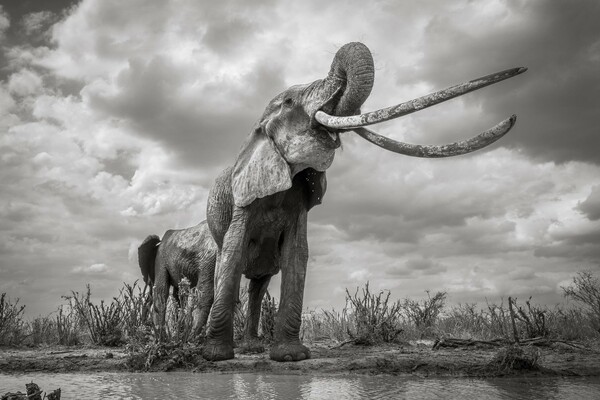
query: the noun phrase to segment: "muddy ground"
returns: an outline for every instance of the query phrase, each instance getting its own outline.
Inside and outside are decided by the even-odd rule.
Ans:
[[[330,343],[318,343],[311,346],[312,359],[289,363],[280,363],[269,360],[268,352],[257,354],[236,354],[235,359],[221,362],[207,362],[196,352],[188,353],[183,357],[164,358],[150,366],[149,371],[178,370],[200,372],[249,372],[327,374],[385,374],[402,375],[484,377],[509,375],[600,376],[600,348],[574,347],[559,343],[550,346],[530,348],[528,354],[536,354],[539,368],[499,368],[497,364],[499,348],[486,346],[432,349],[432,343],[418,343],[367,347],[351,344],[336,347]],[[49,372],[111,372],[139,370],[145,359],[132,360],[124,348],[90,347],[68,347],[54,346],[29,349],[0,348],[0,373]]]

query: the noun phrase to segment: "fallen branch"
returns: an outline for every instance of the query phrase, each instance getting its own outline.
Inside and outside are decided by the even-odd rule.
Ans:
[[[496,347],[503,346],[509,342],[504,339],[494,339],[489,341],[468,339],[446,338],[442,338],[444,339],[439,339],[434,342],[432,349],[436,350],[442,347],[449,347],[453,348],[462,347],[466,347],[479,345],[492,346]]]
[[[335,349],[341,348],[342,347],[347,344],[354,343],[356,343],[356,339],[350,339],[331,347],[329,347],[330,350]]]
[[[508,345],[518,344],[523,345],[543,347],[549,347],[555,344],[563,344],[580,350],[593,351],[595,350],[589,348],[582,344],[556,339],[552,339],[541,337],[535,337],[537,338],[523,339],[517,342],[501,338],[489,340],[490,341],[482,340],[447,338],[437,339],[434,343],[432,349],[436,350],[443,347],[454,348],[476,346],[478,345],[498,347]]]

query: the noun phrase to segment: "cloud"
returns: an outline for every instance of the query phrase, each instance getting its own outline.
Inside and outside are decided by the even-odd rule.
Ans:
[[[40,76],[31,70],[23,69],[11,75],[9,79],[8,86],[8,90],[18,96],[25,96],[32,95],[39,91],[42,87],[42,80]]]
[[[78,274],[91,275],[97,275],[106,274],[110,272],[110,268],[109,268],[104,264],[100,263],[98,264],[93,264],[89,266],[85,267],[80,266],[73,269],[73,272]]]
[[[600,219],[600,185],[598,185],[593,187],[589,196],[583,201],[578,204],[576,208],[578,210],[585,214],[591,221],[596,221]]]
[[[2,43],[3,42],[5,38],[5,34],[6,30],[10,27],[10,21],[9,17],[5,11],[3,9],[1,5],[0,6],[0,43]]]
[[[474,135],[513,113],[518,113],[517,127],[502,140],[475,154],[447,160],[412,159],[388,153],[348,133],[333,165],[327,172],[328,188],[323,205],[312,210],[309,217],[310,258],[305,298],[307,307],[342,306],[345,292],[369,281],[373,290],[391,289],[395,297],[424,296],[424,290],[449,290],[452,301],[474,301],[496,296],[535,294],[548,303],[561,298],[557,283],[569,279],[579,268],[598,266],[600,161],[596,155],[598,42],[598,6],[585,0],[577,7],[546,2],[488,1],[484,7],[469,1],[376,2],[170,1],[83,0],[70,9],[33,9],[11,14],[12,27],[6,10],[0,14],[5,66],[0,84],[0,219],[0,289],[24,300],[35,313],[47,309],[88,277],[97,296],[114,296],[120,284],[140,277],[134,250],[145,236],[195,224],[205,217],[206,198],[216,175],[234,161],[239,148],[270,99],[287,87],[325,77],[337,48],[349,41],[365,42],[374,54],[376,70],[375,87],[363,110],[374,110],[501,69],[525,64],[531,69],[524,75],[392,122],[379,125],[376,130],[395,139],[418,143],[447,143]]]
[[[44,32],[50,24],[54,23],[57,19],[55,14],[49,11],[45,10],[44,11],[34,12],[24,15],[21,22],[25,31],[26,35],[34,35],[39,34]]]
[[[519,114],[517,129],[521,133],[507,136],[506,144],[519,146],[532,155],[541,159],[558,161],[579,160],[599,163],[600,159],[593,149],[600,144],[591,132],[594,120],[598,121],[598,115],[591,110],[600,108],[600,85],[595,73],[600,67],[600,27],[591,21],[600,18],[600,10],[593,1],[585,1],[574,7],[558,2],[538,2],[514,1],[510,2],[497,2],[491,13],[474,11],[475,3],[466,4],[455,13],[443,18],[433,18],[425,31],[425,45],[428,49],[423,60],[422,76],[431,79],[442,86],[513,66],[528,66],[530,71],[511,82],[502,83],[479,94],[467,96],[462,100],[473,107],[480,107],[485,113],[488,122],[498,121],[513,113]]]

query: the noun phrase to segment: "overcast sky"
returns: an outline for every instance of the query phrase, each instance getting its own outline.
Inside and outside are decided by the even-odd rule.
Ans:
[[[362,110],[368,111],[395,104],[457,83],[511,67],[528,66],[527,73],[460,98],[376,127],[378,132],[407,142],[439,144],[468,138],[515,113],[519,116],[515,128],[499,142],[477,153],[449,159],[425,160],[391,154],[349,133],[328,174],[328,190],[323,204],[309,213],[310,260],[304,306],[313,309],[343,306],[345,288],[353,289],[369,280],[372,290],[390,289],[394,299],[423,297],[426,291],[447,290],[451,303],[493,301],[510,295],[551,305],[563,301],[561,289],[578,270],[600,270],[600,1],[585,1],[316,1],[84,0],[80,1],[4,0],[0,15],[0,290],[27,305],[28,316],[52,313],[71,290],[82,291],[89,282],[96,298],[115,296],[122,284],[140,278],[136,248],[147,234],[191,226],[204,219],[207,193],[219,171],[232,164],[243,141],[271,98],[289,86],[324,78],[337,48],[350,41],[363,41],[372,51],[375,62],[375,86]],[[278,295],[277,279],[269,290]]]

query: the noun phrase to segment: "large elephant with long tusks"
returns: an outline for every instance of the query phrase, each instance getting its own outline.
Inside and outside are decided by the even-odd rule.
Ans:
[[[248,312],[244,342],[248,345],[256,343],[261,301],[272,276],[282,271],[280,302],[275,324],[275,337],[269,356],[275,361],[296,361],[310,358],[310,350],[300,342],[299,334],[308,256],[307,231],[307,214],[312,207],[321,203],[326,191],[326,170],[332,164],[336,149],[340,147],[340,135],[352,132],[385,149],[402,154],[420,157],[447,157],[466,153],[485,147],[507,133],[515,123],[515,115],[471,139],[442,146],[413,145],[395,141],[377,134],[364,126],[399,117],[522,73],[526,68],[515,68],[461,84],[386,109],[360,114],[360,108],[370,94],[374,79],[373,59],[368,48],[360,42],[344,44],[336,54],[327,77],[309,84],[292,86],[271,100],[243,146],[234,165],[226,169],[217,179],[209,194],[207,209],[207,224],[216,245],[216,263],[214,277],[214,298],[207,327],[203,355],[208,360],[233,359],[233,315],[242,273],[250,280],[248,291]]]

